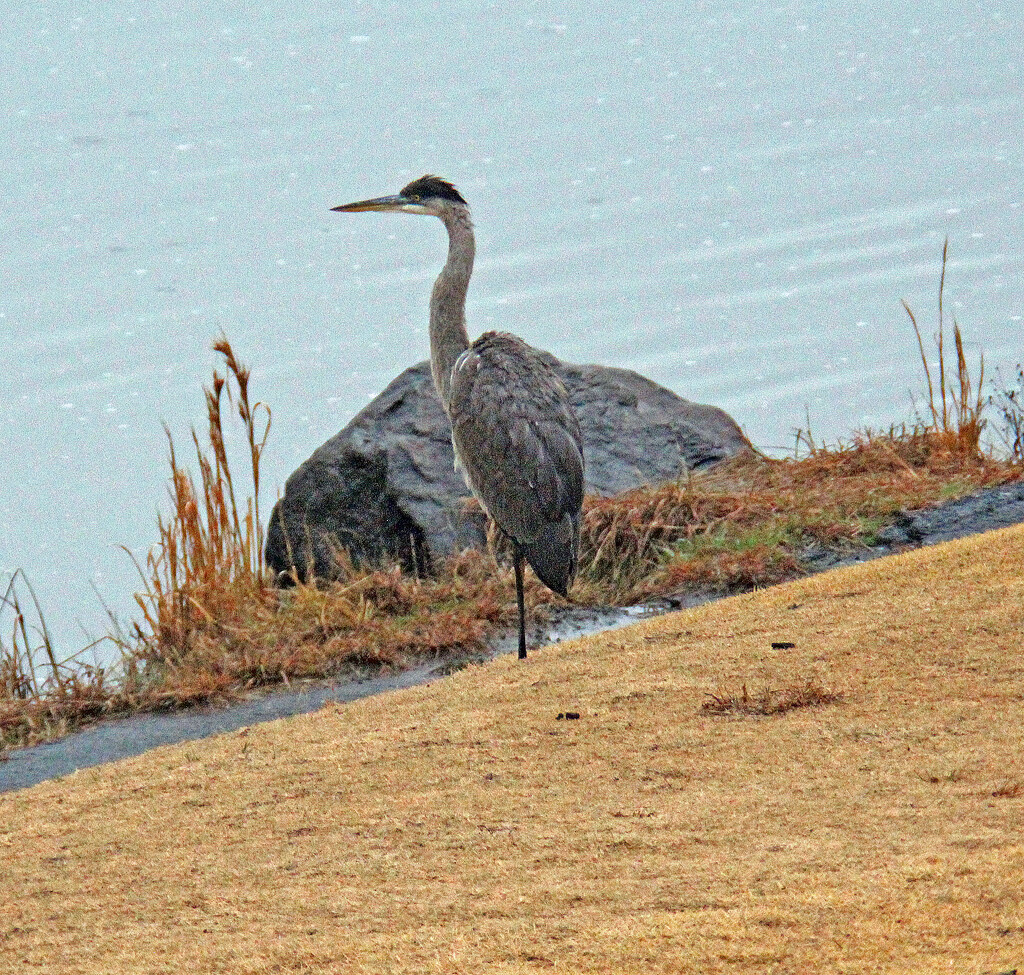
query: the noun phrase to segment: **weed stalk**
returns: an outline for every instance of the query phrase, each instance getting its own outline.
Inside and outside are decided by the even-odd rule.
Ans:
[[[976,387],[971,378],[966,358],[962,333],[954,315],[953,322],[953,333],[956,356],[956,380],[947,382],[947,367],[945,355],[945,329],[944,290],[948,257],[948,236],[943,246],[938,299],[938,328],[935,337],[939,373],[937,394],[922,335],[917,319],[906,300],[902,304],[910,319],[917,339],[919,353],[926,379],[931,420],[930,428],[938,433],[949,449],[965,454],[975,454],[979,451],[981,434],[986,422],[983,417],[985,402],[982,392],[984,377],[984,356],[980,354],[979,375]]]

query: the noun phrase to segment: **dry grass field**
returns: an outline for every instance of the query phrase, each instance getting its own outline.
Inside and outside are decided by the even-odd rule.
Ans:
[[[1024,962],[1024,527],[916,552],[738,597],[615,632],[464,670],[441,683],[170,748],[0,798],[0,971],[59,973],[383,973],[670,972],[731,973],[1004,972]]]

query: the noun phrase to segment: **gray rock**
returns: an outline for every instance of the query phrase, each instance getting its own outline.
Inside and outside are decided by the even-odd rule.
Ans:
[[[432,383],[429,364],[425,361],[405,371],[339,433],[315,451],[288,479],[284,495],[271,513],[265,553],[267,564],[277,573],[288,573],[294,565],[300,576],[330,577],[340,548],[346,548],[357,563],[396,556],[407,568],[428,571],[435,561],[467,547],[484,546],[486,521],[477,508],[465,506],[470,494],[455,469],[449,425]],[[640,485],[676,479],[684,469],[702,469],[751,447],[736,423],[721,409],[690,403],[631,370],[555,362],[578,413],[584,440],[587,493],[608,496]]]

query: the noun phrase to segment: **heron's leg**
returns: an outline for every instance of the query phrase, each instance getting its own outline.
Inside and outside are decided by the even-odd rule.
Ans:
[[[519,659],[526,659],[527,655],[525,629],[524,577],[524,559],[522,551],[518,543],[513,542],[516,590],[519,619],[519,648],[518,655]]]

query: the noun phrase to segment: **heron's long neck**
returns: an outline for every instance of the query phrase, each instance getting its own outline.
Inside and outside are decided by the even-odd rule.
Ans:
[[[472,223],[468,211],[459,211],[444,219],[449,235],[449,248],[447,261],[434,286],[430,304],[430,342],[432,374],[436,388],[447,413],[450,395],[451,373],[457,359],[469,345],[465,322],[465,305],[468,286],[473,267],[475,246]]]

